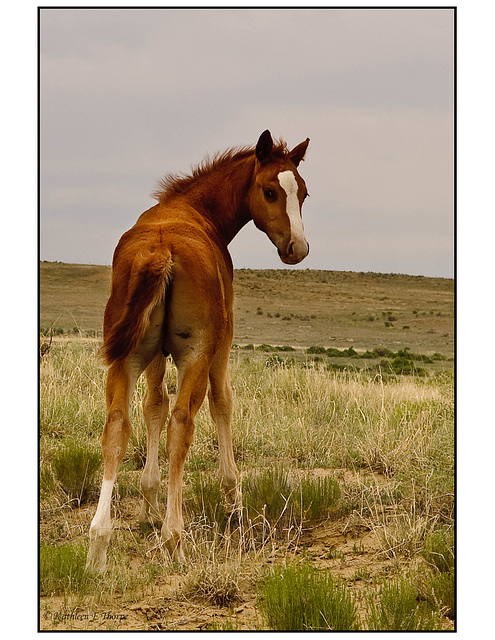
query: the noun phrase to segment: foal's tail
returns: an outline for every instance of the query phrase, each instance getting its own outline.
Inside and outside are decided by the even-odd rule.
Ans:
[[[104,338],[104,343],[101,350],[101,356],[108,365],[129,355],[142,339],[149,325],[150,315],[159,302],[163,301],[172,273],[172,258],[170,253],[148,252],[141,252],[134,258],[127,284],[127,297],[122,314],[115,324],[105,327]],[[120,276],[114,272],[113,288],[124,283],[116,283],[115,279]],[[107,303],[106,316],[112,303],[112,295]]]

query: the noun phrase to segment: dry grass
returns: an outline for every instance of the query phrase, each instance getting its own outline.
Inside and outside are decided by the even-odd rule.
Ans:
[[[44,595],[41,610],[60,611],[78,607],[88,611],[121,610],[127,615],[124,628],[192,629],[231,626],[246,629],[262,629],[263,621],[257,613],[256,596],[262,567],[306,554],[343,577],[362,599],[374,597],[388,572],[413,567],[436,529],[452,523],[453,491],[453,376],[382,378],[378,375],[330,372],[318,365],[267,368],[262,353],[248,358],[236,352],[230,363],[235,394],[234,443],[244,485],[273,467],[283,468],[295,493],[301,481],[328,477],[340,485],[338,506],[322,520],[303,518],[302,509],[295,509],[289,514],[281,502],[279,516],[257,507],[258,515],[217,528],[211,513],[208,517],[191,507],[187,512],[186,532],[187,566],[173,566],[163,549],[156,530],[144,532],[138,528],[139,479],[143,461],[144,429],[140,406],[145,387],[140,381],[132,405],[134,432],[119,478],[119,492],[114,501],[115,529],[109,552],[109,567],[104,579],[96,578],[80,594],[68,587],[61,595]],[[92,495],[78,509],[61,493],[51,464],[69,440],[94,450],[105,418],[104,384],[106,371],[97,362],[95,342],[77,340],[55,341],[41,363],[41,461],[44,472],[40,532],[43,545],[87,545],[87,532],[96,504]],[[186,467],[186,504],[189,492],[197,492],[194,478],[211,479],[216,476],[217,450],[215,431],[206,404],[197,415],[195,440]],[[166,376],[171,390],[175,389],[177,371],[171,366]],[[162,444],[160,451],[162,474],[166,478],[167,467]],[[101,619],[98,628],[116,628],[114,621]],[[84,628],[76,620],[57,628]],[[428,586],[432,602],[441,587]],[[221,616],[228,609],[230,619]]]

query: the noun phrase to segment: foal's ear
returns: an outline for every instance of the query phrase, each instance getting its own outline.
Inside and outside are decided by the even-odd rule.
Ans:
[[[260,163],[264,162],[270,157],[272,150],[273,146],[273,142],[271,134],[269,130],[265,130],[261,135],[257,143],[256,150],[256,157]]]
[[[295,165],[297,167],[304,158],[310,140],[308,137],[305,141],[296,146],[293,150],[289,152],[289,157]]]

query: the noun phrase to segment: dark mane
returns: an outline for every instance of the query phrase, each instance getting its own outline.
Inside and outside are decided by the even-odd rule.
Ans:
[[[255,151],[255,147],[236,147],[216,154],[212,157],[207,156],[201,163],[193,168],[190,174],[176,174],[172,173],[167,175],[158,181],[157,188],[151,195],[160,202],[163,202],[170,197],[184,194],[201,178],[209,176],[232,163],[241,160],[254,156]],[[281,140],[275,143],[272,152],[273,156],[281,158],[287,158],[288,154],[287,144]]]

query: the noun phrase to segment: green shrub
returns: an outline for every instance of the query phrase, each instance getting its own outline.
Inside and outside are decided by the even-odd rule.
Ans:
[[[260,522],[260,516],[272,526],[276,526],[279,531],[291,523],[298,525],[303,522],[314,522],[328,517],[338,509],[340,495],[340,487],[334,479],[329,477],[322,477],[297,479],[281,467],[274,466],[257,473],[250,474],[243,479],[242,489],[243,497],[243,503],[247,518],[255,524]]]
[[[416,371],[414,363],[412,359],[399,356],[395,356],[390,363],[390,367],[393,372],[399,374],[410,374]]]
[[[399,579],[384,585],[381,591],[378,604],[370,600],[368,623],[368,629],[376,631],[429,631],[442,629],[440,615],[432,610],[428,602],[418,601],[418,592],[412,583],[404,579]]]
[[[270,628],[274,630],[299,631],[326,630],[356,630],[358,626],[357,612],[355,601],[343,583],[335,581],[329,571],[319,571],[308,564],[298,566],[276,567],[267,574],[262,581],[258,593],[258,600],[260,608]]]
[[[188,491],[184,501],[186,507],[193,515],[197,519],[199,519],[209,526],[214,527],[218,526],[222,532],[225,529],[228,518],[225,506],[224,496],[220,487],[218,480],[210,477],[200,471],[195,471],[191,476],[187,483]]]
[[[422,554],[430,566],[434,567],[439,572],[450,572],[454,570],[455,562],[453,534],[451,530],[438,530],[426,539]]]
[[[337,349],[333,348],[327,348],[325,352],[328,357],[341,357],[343,356],[343,352]]]
[[[455,576],[453,571],[449,571],[436,574],[430,577],[426,584],[425,595],[428,601],[434,606],[441,609],[448,618],[455,619]]]
[[[426,539],[422,553],[430,569],[429,574],[423,582],[422,587],[423,596],[433,605],[444,610],[445,614],[450,618],[455,618],[455,565],[454,538],[452,530],[438,530]]]
[[[306,478],[301,481],[299,492],[294,492],[294,501],[297,509],[301,511],[306,521],[316,521],[329,516],[331,512],[335,510],[340,497],[340,488],[338,483],[332,477],[318,477],[316,478]]]
[[[426,356],[422,356],[419,354],[410,353],[407,349],[397,351],[397,353],[389,352],[388,359],[381,361],[379,366],[386,371],[399,375],[425,375],[426,371],[422,368],[416,365],[415,360],[420,360],[423,362],[431,362]],[[379,353],[377,349],[375,353]]]
[[[82,593],[86,587],[88,579],[85,573],[86,549],[81,545],[66,545],[55,547],[41,544],[39,556],[39,565],[40,591],[42,595],[49,594],[58,594],[67,591]]]
[[[350,348],[343,350],[342,355],[347,356],[345,357],[358,358],[359,356],[359,354],[355,351],[353,347],[350,347]]]
[[[265,352],[272,352],[277,351],[277,348],[267,344],[263,344],[256,347],[256,351],[257,350]]]
[[[363,359],[373,359],[377,357],[377,355],[375,351],[371,351],[367,350],[363,353],[362,353],[360,357]]]
[[[243,505],[247,518],[255,523],[260,520],[260,516],[272,526],[286,525],[291,518],[298,520],[315,521],[327,517],[336,509],[340,496],[339,484],[331,478],[306,478],[299,482],[290,478],[288,472],[281,467],[274,466],[251,474],[243,478],[242,487]],[[217,480],[209,477],[201,472],[195,471],[187,481],[187,494],[184,500],[187,511],[196,519],[203,520],[208,526],[217,527],[223,532],[228,520],[228,514],[225,507],[224,497]]]
[[[89,492],[98,489],[95,480],[97,472],[101,464],[102,458],[100,453],[94,452],[72,440],[68,440],[55,454],[52,463],[52,468],[56,478],[71,500],[77,500],[78,504],[82,503],[87,499]]]
[[[385,347],[377,347],[374,349],[375,357],[389,357],[393,355],[392,351]]]
[[[282,467],[274,466],[250,474],[244,477],[242,483],[243,506],[248,519],[255,523],[262,517],[271,525],[285,525],[292,517],[296,520],[316,521],[329,516],[337,507],[340,496],[340,487],[334,479],[329,477],[304,478],[300,481],[290,477],[289,473]],[[201,472],[195,471],[187,481],[187,494],[185,498],[185,507],[194,518],[201,519],[209,526],[219,526],[221,531],[225,528],[228,518],[224,502],[224,497],[217,480],[208,476]]]
[[[292,491],[287,472],[281,467],[274,466],[262,471],[261,473],[252,474],[244,478],[242,488],[244,505],[249,519],[254,520],[262,514],[272,524],[276,523],[280,518],[286,508],[292,501]]]
[[[434,361],[446,361],[447,359],[447,357],[442,354],[436,352],[431,356],[431,360]],[[448,337],[448,334],[445,334],[444,337]]]
[[[40,493],[41,498],[46,498],[55,492],[57,487],[56,481],[50,465],[42,464],[40,467],[39,477],[39,481]]]
[[[307,354],[325,354],[327,350],[326,351],[325,347],[319,346],[310,346],[306,351]]]

